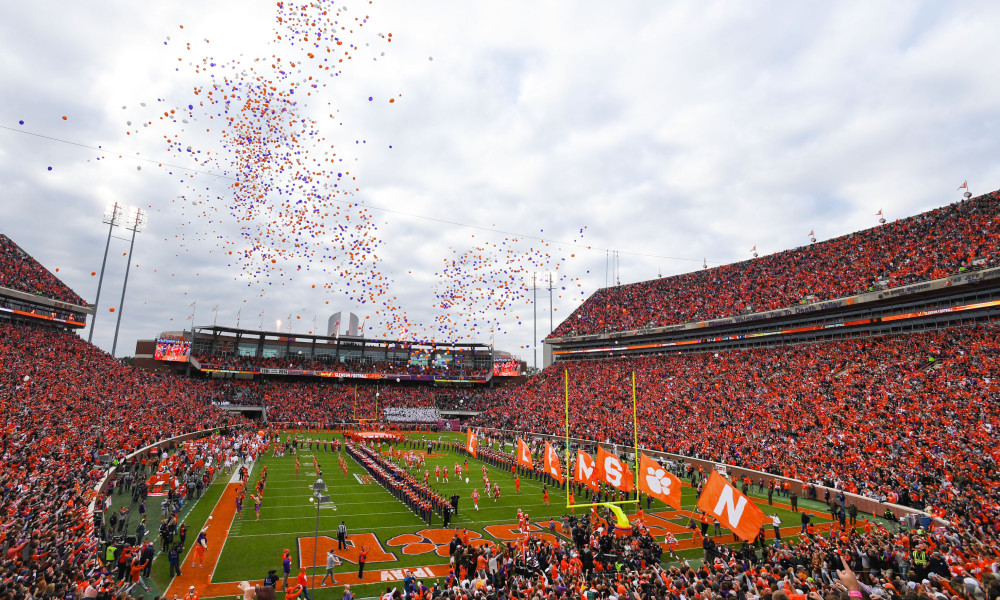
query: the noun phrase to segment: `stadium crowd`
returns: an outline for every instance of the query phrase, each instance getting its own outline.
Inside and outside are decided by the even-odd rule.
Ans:
[[[220,403],[248,406],[266,406],[269,421],[287,423],[306,422],[326,425],[363,419],[376,419],[381,416],[380,407],[390,406],[401,408],[432,408],[434,403],[432,389],[424,386],[376,385],[370,382],[359,385],[326,380],[312,381],[276,377],[250,380],[205,380],[202,385],[209,391],[208,396]]]
[[[376,407],[429,410],[484,410],[491,407],[500,396],[488,394],[473,388],[431,387],[427,385],[399,385],[389,381],[381,385],[369,380],[359,384],[333,381],[329,378],[312,379],[276,376],[249,380],[204,380],[203,385],[209,390],[206,394],[220,404],[267,407],[269,420],[288,423],[303,422],[325,424],[378,417],[397,422],[428,422],[427,417],[415,415],[413,419],[391,418],[381,408],[376,412]]]
[[[274,357],[257,357],[210,354],[200,354],[195,357],[203,368],[257,371],[262,368],[298,370],[331,371],[346,373],[356,373],[394,375],[425,375],[440,378],[459,378],[464,377],[483,378],[491,372],[489,367],[473,367],[454,363],[447,366],[421,365],[398,362],[369,362],[353,361],[341,362],[330,357],[330,360],[308,358],[296,356]]]
[[[109,464],[100,460],[103,454],[120,461],[127,455],[151,443],[180,434],[233,423],[237,419],[214,409],[204,399],[201,384],[149,376],[122,364],[72,334],[26,325],[4,323],[0,330],[0,452],[0,490],[3,519],[0,535],[0,597],[15,600],[31,597],[79,598],[90,576],[108,569],[88,507],[93,501],[100,507],[105,499],[97,497],[94,488],[101,481]]]
[[[581,305],[550,335],[557,337],[642,329],[776,309],[811,301],[821,301],[948,276],[966,270],[1000,266],[1000,195],[998,191],[863,231],[807,246],[737,263],[676,276],[601,289]]]
[[[505,598],[531,600],[573,598],[592,600],[851,600],[864,597],[893,600],[995,600],[1000,594],[995,548],[988,548],[950,528],[894,532],[867,521],[863,529],[831,529],[826,533],[804,534],[792,540],[766,542],[763,538],[734,547],[715,544],[711,538],[704,538],[705,559],[699,567],[676,557],[670,545],[657,545],[640,524],[635,524],[632,537],[617,537],[607,528],[606,521],[586,516],[579,520],[572,517],[568,542],[536,534],[498,545],[471,545],[458,529],[449,547],[452,568],[444,582],[421,581],[408,574],[401,589],[388,588],[383,598],[424,598],[501,600]]]
[[[738,351],[581,362],[558,363],[522,387],[493,390],[492,407],[475,424],[498,429],[557,434],[564,429],[563,371],[570,375],[571,427],[578,437],[625,444],[632,440],[630,373],[637,375],[641,444],[649,448],[761,470],[934,511],[988,532],[987,522],[1000,528],[1000,512],[976,499],[1000,499],[1000,487],[994,472],[1000,455],[993,441],[1000,425],[994,408],[1000,400],[1000,347],[997,322],[920,333]]]
[[[11,240],[5,234],[0,234],[0,286],[81,306],[87,306],[85,301],[32,257],[24,252]]]

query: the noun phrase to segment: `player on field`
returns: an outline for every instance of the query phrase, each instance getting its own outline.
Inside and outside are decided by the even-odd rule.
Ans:
[[[670,555],[675,559],[677,558],[675,551],[678,543],[672,532],[667,532],[664,542]]]

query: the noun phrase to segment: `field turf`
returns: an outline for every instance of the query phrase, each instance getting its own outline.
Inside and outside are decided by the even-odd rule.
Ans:
[[[248,497],[241,518],[233,515],[233,495],[227,491],[227,478],[221,476],[186,518],[194,534],[211,512],[215,517],[209,531],[210,549],[204,567],[191,569],[191,556],[184,556],[183,576],[173,582],[167,594],[183,596],[189,583],[199,586],[203,598],[234,595],[236,582],[261,580],[271,568],[281,574],[281,552],[288,547],[292,558],[292,580],[302,565],[311,577],[314,563],[317,586],[313,596],[319,600],[340,599],[343,582],[350,582],[355,595],[362,598],[378,595],[402,576],[401,568],[422,569],[415,574],[427,582],[442,579],[447,567],[429,568],[436,565],[447,565],[447,546],[455,527],[468,529],[472,540],[499,543],[515,538],[518,507],[530,514],[539,534],[563,539],[558,525],[554,534],[549,528],[549,520],[559,521],[567,511],[565,491],[550,489],[551,507],[542,502],[542,483],[522,476],[520,494],[514,492],[514,475],[489,466],[490,480],[501,485],[501,498],[497,501],[483,495],[481,461],[469,459],[469,483],[453,477],[455,462],[463,463],[466,457],[450,452],[435,453],[425,461],[432,486],[447,497],[457,492],[461,497],[458,512],[447,531],[437,514],[429,526],[381,486],[367,478],[364,469],[343,452],[349,475],[342,475],[336,452],[319,449],[299,448],[301,471],[296,475],[292,454],[281,457],[264,456],[254,464],[250,479],[251,488],[265,465],[269,470],[260,521],[255,518],[252,501]],[[647,512],[647,524],[658,539],[671,530],[682,544],[692,536],[685,527],[696,500],[694,489],[685,486],[683,493],[684,511],[678,512],[656,501]],[[350,548],[337,552],[343,563],[336,568],[337,587],[318,587],[325,570],[326,549],[336,545],[336,529],[342,520],[346,523]],[[319,538],[315,564],[313,554],[317,520],[317,506],[310,501],[316,476],[312,458],[317,458],[332,503],[319,508]],[[783,521],[783,536],[795,535],[799,527],[799,516],[780,506],[770,507],[758,500],[767,514],[777,514]],[[369,555],[363,582],[357,580],[357,548],[368,545]],[[434,483],[434,466],[448,467],[453,474],[449,484]],[[153,579],[162,587],[166,579],[166,560],[158,559]],[[697,547],[680,551],[681,556],[693,560],[701,556],[700,541]],[[299,437],[334,439],[340,435],[331,433],[299,433]],[[479,512],[472,509],[471,493],[476,488],[481,493]],[[442,439],[464,440],[464,435],[443,433]],[[801,506],[821,511],[822,505],[800,501]],[[814,524],[829,522],[828,515],[815,515]],[[725,530],[721,542],[732,543],[733,537]],[[422,481],[423,471],[412,470],[413,476]],[[626,512],[632,515],[636,507],[626,504]],[[775,498],[776,504],[786,504],[788,500]],[[580,516],[588,509],[575,509]],[[418,440],[423,434],[410,434]]]

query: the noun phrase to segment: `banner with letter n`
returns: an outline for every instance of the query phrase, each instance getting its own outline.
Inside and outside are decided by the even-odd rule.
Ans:
[[[765,515],[761,509],[734,486],[723,478],[718,472],[713,470],[697,503],[697,507],[718,519],[723,526],[731,530],[740,538],[746,541],[751,541],[756,538],[761,526],[765,520]]]

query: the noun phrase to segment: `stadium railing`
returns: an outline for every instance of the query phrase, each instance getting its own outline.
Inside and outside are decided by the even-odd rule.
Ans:
[[[176,436],[159,441],[139,449],[125,456],[121,465],[128,464],[132,458],[138,458],[154,449],[161,451],[165,449],[175,449],[187,441],[207,437],[221,430],[221,428],[213,428],[189,433]],[[116,480],[119,469],[119,465],[113,465],[106,471],[104,476],[94,488],[95,496],[91,501],[88,507],[88,514],[91,519],[96,507],[97,498],[102,497],[108,486],[111,482]]]

